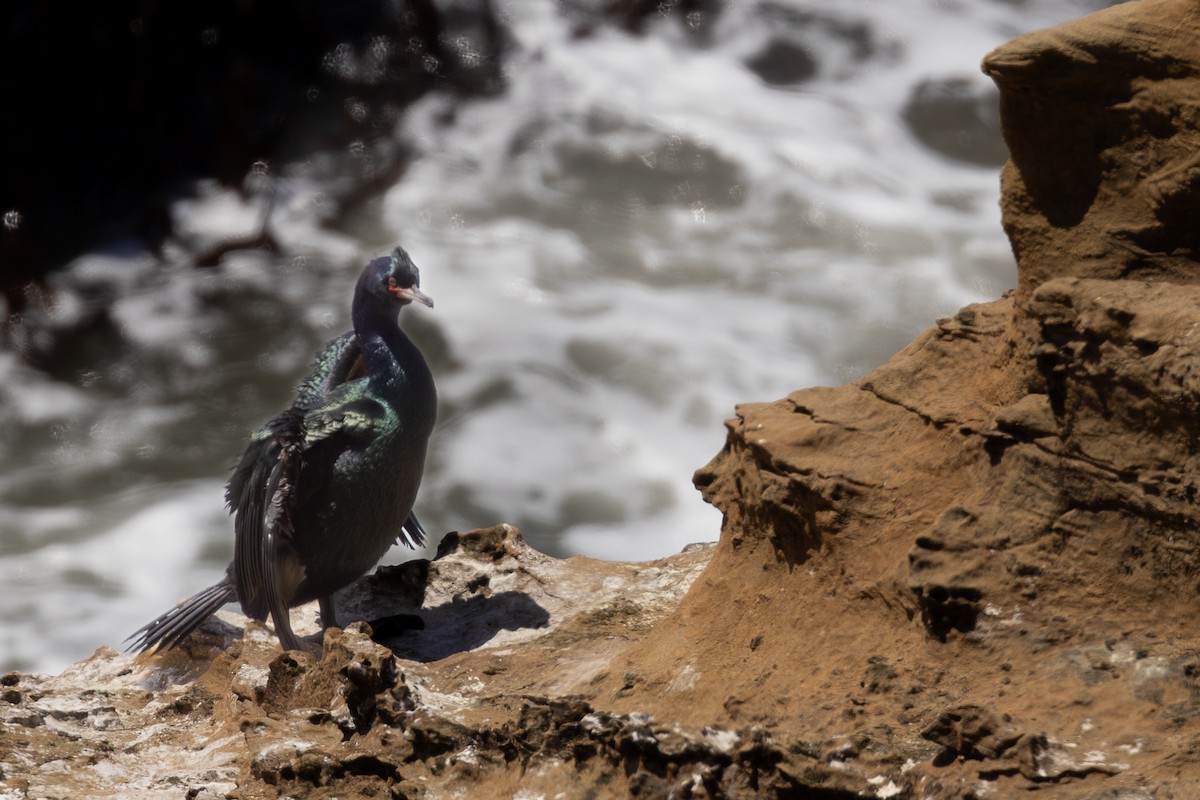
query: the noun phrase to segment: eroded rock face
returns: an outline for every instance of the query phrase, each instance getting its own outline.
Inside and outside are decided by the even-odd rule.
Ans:
[[[0,797],[558,796],[895,798],[933,800],[1038,795],[1057,798],[1190,798],[1200,795],[1200,580],[1200,513],[1196,508],[1200,440],[1200,293],[1192,218],[1200,26],[1193,2],[1145,0],[1013,41],[984,62],[1001,89],[1003,126],[1013,156],[1004,173],[1004,213],[1021,271],[1015,293],[940,321],[887,364],[853,385],[798,391],[780,401],[739,406],[724,449],[694,480],[725,517],[720,543],[643,565],[554,559],[529,549],[510,526],[447,536],[436,558],[380,571],[338,597],[340,617],[376,620],[329,633],[321,659],[280,651],[269,632],[235,615],[211,623],[181,651],[137,661],[106,650],[59,676],[0,676]],[[310,609],[297,612],[297,630],[316,621]]]
[[[969,307],[922,336],[880,369],[852,386],[803,390],[775,403],[740,406],[724,451],[695,477],[706,498],[725,512],[726,526],[714,563],[680,607],[685,623],[714,605],[717,587],[733,596],[734,615],[750,615],[762,628],[745,680],[728,682],[728,691],[782,726],[786,719],[823,732],[854,727],[902,753],[918,723],[926,740],[945,748],[905,774],[915,797],[999,796],[1053,784],[1056,796],[1190,796],[1200,785],[1200,768],[1183,766],[1175,750],[1199,737],[1200,686],[1188,672],[1200,642],[1196,575],[1200,573],[1200,511],[1196,507],[1200,404],[1200,299],[1193,213],[1200,27],[1193,2],[1144,2],[1115,7],[1061,28],[1020,37],[987,57],[984,67],[1001,89],[1004,131],[1013,155],[1004,172],[1004,216],[1021,269],[1017,292],[995,303]],[[656,638],[633,647],[645,657],[706,640],[686,627],[673,639]],[[891,669],[881,692],[872,659],[886,659]]]
[[[1186,0],[1145,0],[1120,5],[1053,29],[1022,35],[985,57],[982,68],[1001,88],[1002,127],[1012,156],[1002,172],[1002,218],[1020,265],[1017,304],[1024,305],[1044,281],[1061,277],[1146,280],[1178,284],[1197,284],[1200,235],[1194,213],[1200,194],[1200,50],[1196,46],[1195,6]],[[1023,314],[1016,317],[1023,350],[1037,345],[1038,331]]]

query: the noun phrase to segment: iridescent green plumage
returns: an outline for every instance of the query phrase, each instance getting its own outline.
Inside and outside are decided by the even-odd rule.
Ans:
[[[397,247],[390,258],[372,260],[358,281],[353,304],[354,330],[330,342],[317,358],[312,372],[299,387],[292,405],[252,435],[229,481],[225,498],[234,517],[235,553],[225,578],[133,634],[133,647],[143,650],[176,644],[225,602],[237,599],[248,616],[261,620],[271,615],[285,649],[303,646],[291,631],[287,609],[319,599],[323,626],[334,625],[332,593],[368,571],[397,539],[412,547],[424,543],[424,532],[411,511],[422,476],[426,447],[436,413],[436,393],[430,372],[419,351],[395,323],[399,308],[413,299],[433,305],[418,289],[419,275],[404,251]]]

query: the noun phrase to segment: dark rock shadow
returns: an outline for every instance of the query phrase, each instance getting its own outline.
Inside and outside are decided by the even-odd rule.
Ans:
[[[381,567],[335,595],[338,621],[343,625],[364,619],[372,625],[374,640],[390,648],[398,657],[423,662],[432,661],[479,647],[491,640],[499,631],[548,627],[550,613],[527,594],[513,591],[492,592],[486,579],[478,579],[463,586],[463,593],[453,600],[434,607],[425,607],[431,562],[424,559],[414,559],[401,565]]]
[[[375,640],[391,649],[397,657],[422,662],[436,661],[454,654],[475,649],[487,643],[501,631],[549,627],[550,614],[526,593],[510,591],[485,596],[479,595],[464,599],[457,599],[430,609],[415,609],[405,612],[420,618],[425,628],[418,630],[407,630],[397,634],[374,636]]]

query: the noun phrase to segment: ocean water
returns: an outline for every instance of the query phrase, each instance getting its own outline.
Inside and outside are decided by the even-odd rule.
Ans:
[[[934,320],[1013,286],[1016,269],[998,220],[998,168],[1003,158],[991,84],[977,69],[983,54],[1019,33],[1074,18],[1103,4],[1081,0],[741,1],[712,18],[664,14],[639,35],[602,27],[583,37],[557,4],[496,0],[509,40],[503,94],[463,104],[435,93],[400,118],[393,138],[270,168],[261,183],[273,199],[268,221],[290,255],[236,252],[212,270],[191,267],[194,253],[259,225],[266,201],[205,185],[173,209],[179,232],[159,256],[130,241],[80,258],[54,279],[51,308],[0,355],[0,668],[56,672],[103,644],[113,645],[172,603],[218,579],[233,549],[222,484],[247,432],[283,406],[320,343],[348,328],[349,294],[361,264],[401,243],[411,252],[437,308],[406,308],[401,322],[426,351],[438,381],[442,408],[417,509],[431,535],[511,521],[545,552],[634,560],[658,557],[719,535],[720,515],[702,502],[689,479],[721,446],[735,403],[772,400],[800,387],[851,381],[887,359]],[[348,170],[370,171],[404,146],[414,159],[400,181],[347,216],[334,213]],[[17,345],[40,360],[40,370],[13,353]],[[389,562],[413,556],[396,548]]]

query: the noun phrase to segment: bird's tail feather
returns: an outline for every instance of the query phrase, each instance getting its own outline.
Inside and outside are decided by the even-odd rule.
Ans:
[[[140,653],[173,648],[179,644],[208,618],[228,602],[236,600],[236,591],[231,581],[227,578],[199,592],[141,628],[125,640],[129,643],[127,650],[135,650]]]
[[[411,512],[403,525],[400,533],[397,537],[398,541],[411,548],[415,549],[424,545],[427,539],[427,535],[423,527],[417,518],[415,512]]]

